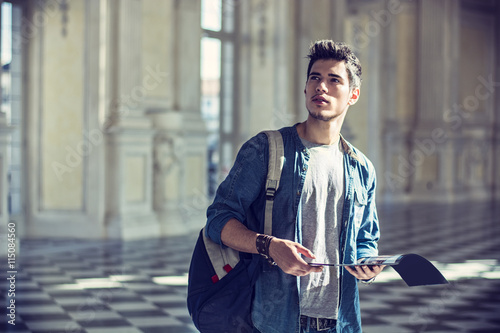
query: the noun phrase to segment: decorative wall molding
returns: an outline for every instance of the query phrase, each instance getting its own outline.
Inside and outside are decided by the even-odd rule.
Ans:
[[[24,51],[28,60],[26,86],[25,92],[28,97],[25,107],[26,123],[25,137],[27,142],[25,163],[26,167],[26,193],[24,197],[26,212],[22,228],[27,237],[103,237],[103,202],[98,187],[103,185],[102,158],[104,135],[99,127],[98,114],[93,111],[97,109],[99,60],[98,53],[93,51],[99,44],[98,38],[101,27],[99,23],[99,5],[97,1],[85,1],[83,9],[83,30],[82,41],[83,63],[85,76],[81,78],[83,85],[82,94],[83,102],[81,106],[83,123],[82,136],[76,145],[68,145],[66,159],[54,161],[57,165],[52,164],[55,173],[60,172],[60,178],[64,178],[66,172],[71,172],[73,165],[83,166],[82,187],[82,208],[78,210],[45,210],[42,206],[40,165],[44,155],[40,154],[40,131],[46,130],[46,125],[41,120],[41,113],[52,111],[48,109],[42,109],[43,101],[48,88],[41,83],[44,77],[43,62],[53,50],[48,50],[43,47],[44,40],[50,38],[44,25],[37,26],[32,38],[28,39],[29,45]],[[27,22],[31,22],[30,15],[44,15],[53,16],[51,12],[44,12],[43,2],[36,2],[34,6],[26,6],[24,16]],[[65,151],[64,145],[60,150]]]

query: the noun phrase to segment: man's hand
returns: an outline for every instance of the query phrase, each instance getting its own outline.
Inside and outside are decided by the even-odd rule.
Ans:
[[[386,265],[364,265],[360,266],[345,266],[346,270],[355,277],[360,280],[369,280],[373,278],[379,274],[383,269]]]
[[[314,254],[309,250],[300,244],[287,240],[277,238],[273,238],[269,248],[270,255],[276,263],[285,273],[297,276],[302,276],[307,275],[313,272],[321,272],[324,267],[312,267],[301,258],[301,254],[311,259],[315,259]]]
[[[285,239],[273,238],[269,246],[269,254],[281,269],[286,273],[297,276],[303,276],[315,272],[321,272],[323,267],[314,267],[310,266],[302,259],[301,254],[309,258],[315,259],[314,255],[311,251],[299,244]],[[221,239],[224,244],[238,251],[250,253],[258,253],[256,246],[257,233],[248,229],[245,225],[233,218],[228,221],[222,230],[221,235]]]

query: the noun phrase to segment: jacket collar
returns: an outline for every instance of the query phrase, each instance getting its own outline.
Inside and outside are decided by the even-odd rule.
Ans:
[[[354,150],[352,145],[340,134],[340,139],[344,152],[348,154],[348,156],[349,156],[355,160],[363,166],[366,166],[364,160],[358,156]],[[291,127],[292,131],[292,135],[293,135],[297,143],[300,146],[304,149],[305,148],[302,143],[298,134],[296,126],[297,128],[298,123]]]
[[[364,166],[365,166],[365,162],[357,155],[353,148],[351,144],[343,138],[342,134],[340,134],[340,139],[342,146],[344,150],[350,157],[354,159],[359,163]]]

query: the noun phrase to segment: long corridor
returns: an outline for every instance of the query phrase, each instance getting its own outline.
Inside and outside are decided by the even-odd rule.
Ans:
[[[187,276],[191,252],[197,235],[163,239],[154,239],[128,242],[116,241],[54,240],[23,240],[20,245],[18,267],[15,276],[15,326],[11,325],[7,315],[9,282],[4,276],[0,285],[1,313],[0,332],[33,333],[160,333],[182,333],[197,332],[191,322],[186,308]],[[432,261],[449,281],[450,285],[408,287],[392,268],[386,268],[374,284],[360,287],[363,326],[365,333],[445,332],[500,332],[500,203],[491,203],[386,205],[379,206],[382,234],[380,254],[417,253]],[[2,274],[8,271],[4,259],[1,264]]]

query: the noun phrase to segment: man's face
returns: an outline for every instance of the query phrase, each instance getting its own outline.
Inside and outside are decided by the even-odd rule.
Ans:
[[[311,117],[324,121],[330,121],[342,115],[347,111],[348,107],[356,102],[359,96],[359,88],[350,90],[348,76],[344,61],[338,61],[330,59],[322,59],[314,62],[307,80],[305,89],[306,107]]]

